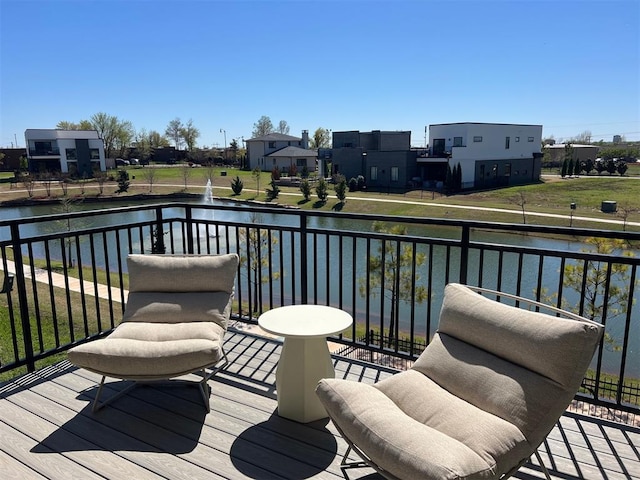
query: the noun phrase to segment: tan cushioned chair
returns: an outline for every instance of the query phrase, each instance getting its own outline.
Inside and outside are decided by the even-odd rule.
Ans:
[[[127,260],[129,276],[129,293],[122,322],[108,337],[80,345],[69,350],[68,357],[71,363],[104,376],[94,402],[94,411],[112,401],[115,397],[98,406],[98,399],[106,377],[140,381],[169,379],[200,371],[204,379],[199,383],[207,410],[209,406],[209,392],[207,382],[226,362],[223,346],[223,340],[229,318],[238,261],[237,254],[222,255],[130,255]],[[210,374],[205,371],[215,366]]]
[[[459,284],[449,284],[446,288],[438,329],[432,341],[411,369],[373,385],[336,379],[321,379],[316,391],[334,423],[350,446],[343,462],[343,472],[363,462],[347,463],[346,458],[352,448],[371,466],[389,479],[483,479],[506,478],[511,475],[534,454],[577,392],[603,332],[601,325],[584,319],[572,320],[526,310],[495,302]]]

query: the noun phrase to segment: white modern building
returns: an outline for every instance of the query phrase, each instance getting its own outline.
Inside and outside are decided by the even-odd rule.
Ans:
[[[541,151],[542,125],[509,124],[465,122],[461,123],[433,124],[429,126],[429,156],[417,158],[419,174],[423,179],[442,179],[449,165],[452,169],[459,164],[461,168],[463,189],[475,189],[535,182],[540,178],[542,155]]]
[[[27,156],[30,172],[67,173],[71,175],[91,177],[95,171],[106,171],[106,166],[103,140],[99,136],[96,130],[26,129],[25,134],[25,143],[27,147]]]
[[[308,148],[309,137],[308,130],[302,130],[302,138],[278,133],[271,133],[264,136],[252,138],[246,141],[247,155],[247,164],[250,169],[258,168],[263,171],[271,171],[276,168],[285,173],[294,170],[300,173],[305,169],[310,173],[316,170],[317,151]]]

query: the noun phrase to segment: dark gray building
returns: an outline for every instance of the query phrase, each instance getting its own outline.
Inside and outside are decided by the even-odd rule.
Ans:
[[[406,188],[410,180],[416,173],[416,151],[411,149],[411,131],[382,131],[377,130],[370,132],[349,131],[339,132],[333,132],[332,140],[333,149],[322,151],[320,155],[332,164],[332,174],[341,174],[345,176],[348,182],[350,178],[357,178],[360,174],[364,177],[368,188],[393,190]]]

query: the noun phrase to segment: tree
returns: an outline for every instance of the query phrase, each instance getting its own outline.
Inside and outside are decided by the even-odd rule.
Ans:
[[[568,160],[566,157],[563,161],[561,172],[561,177],[563,178],[567,176],[568,166]]]
[[[311,196],[311,185],[308,179],[307,180],[306,178],[301,181],[299,189],[303,195],[305,201],[309,201]]]
[[[254,123],[252,134],[253,138],[265,136],[274,131],[273,125],[269,117],[264,115],[257,121],[259,122]]]
[[[526,219],[525,206],[527,202],[525,193],[523,191],[519,191],[517,195],[510,200],[510,201],[519,206],[520,206],[522,212],[523,224],[526,224]]]
[[[616,163],[613,159],[609,159],[605,161],[605,168],[607,172],[611,175],[612,175],[617,172],[617,167]]]
[[[243,183],[239,176],[236,176],[231,183],[231,188],[235,196],[236,195],[240,195],[243,189]]]
[[[342,175],[336,175],[336,181],[334,189],[337,197],[340,202],[344,204],[346,200],[347,183],[346,178]]]
[[[104,145],[105,155],[108,158],[113,158],[117,151],[122,149],[130,143],[133,137],[133,127],[131,122],[118,120],[116,116],[109,115],[103,112],[100,112],[93,115],[90,119],[91,124],[93,129],[97,131],[99,136],[103,141]]]
[[[234,162],[238,159],[237,158],[239,147],[238,143],[236,139],[232,139],[231,143],[230,141],[229,149],[232,153],[232,158]]]
[[[280,189],[277,183],[275,178],[272,177],[270,184],[269,184],[271,188],[267,188],[266,191],[268,202],[277,198],[280,192]]]
[[[628,166],[626,162],[621,160],[616,163],[616,169],[617,171],[621,176],[625,174],[628,168]]]
[[[192,151],[196,144],[197,139],[200,135],[200,131],[193,124],[192,118],[188,121],[181,130],[181,135],[186,145],[188,151]]]
[[[165,130],[165,135],[174,142],[175,149],[179,151],[182,144],[184,126],[181,121],[177,116],[176,118],[170,121]]]
[[[574,162],[573,158],[569,158],[568,163],[566,170],[566,175],[568,176],[572,176],[574,172]]]
[[[395,343],[399,301],[418,303],[424,303],[428,298],[428,292],[426,286],[420,284],[421,277],[418,272],[425,262],[426,258],[425,254],[421,252],[415,252],[411,244],[404,244],[398,239],[389,239],[380,242],[376,255],[372,255],[368,260],[367,276],[359,279],[359,294],[364,297],[368,294],[374,297],[384,295],[390,302],[389,327],[387,337],[387,346],[392,347]],[[395,225],[390,228],[379,222],[373,222],[373,232],[398,236],[407,234],[407,226]]]
[[[153,187],[154,184],[157,178],[157,169],[155,168],[150,168],[142,170],[142,172],[143,178],[146,180],[149,186],[149,193],[152,193]]]
[[[118,188],[115,193],[126,193],[130,185],[129,176],[128,171],[121,169],[118,171],[117,180]]]
[[[320,202],[324,203],[327,201],[328,197],[328,190],[327,183],[325,179],[321,177],[318,181],[316,187],[316,195],[317,195]]]
[[[614,318],[626,313],[633,301],[630,297],[630,292],[634,286],[630,284],[629,265],[612,263],[598,260],[587,260],[565,265],[563,273],[563,286],[580,294],[582,298],[579,306],[562,299],[562,307],[587,318],[602,323],[605,312],[608,323]],[[585,243],[592,245],[593,249],[585,248],[580,251],[602,255],[633,257],[633,252],[629,250],[624,240],[591,237],[586,239]],[[605,343],[615,351],[620,349],[616,339],[609,334],[605,332]],[[583,304],[583,311],[580,313],[580,304]],[[549,298],[557,298],[557,293]]]
[[[256,194],[259,194],[260,189],[260,185],[261,171],[260,169],[257,165],[252,171],[252,175],[256,181]]]
[[[114,151],[118,157],[124,157],[128,147],[130,146],[135,136],[135,131],[133,125],[130,121],[119,121],[117,125],[115,134],[114,139]]]
[[[312,149],[327,148],[331,148],[331,134],[330,130],[320,127],[316,129],[309,143],[309,147]]]
[[[184,187],[184,191],[186,192],[188,188],[188,178],[190,177],[191,173],[191,167],[188,163],[181,165],[181,174],[183,179]]]
[[[146,161],[151,155],[153,150],[150,141],[149,136],[144,128],[137,132],[134,137],[134,141],[136,152],[143,165]]]
[[[582,163],[582,170],[588,175],[594,168],[594,161],[589,158],[583,162]]]
[[[244,227],[239,231],[240,245],[240,264],[248,266],[248,270],[241,269],[242,272],[248,271],[249,281],[252,292],[253,301],[249,313],[251,314],[259,310],[259,285],[280,277],[278,272],[270,271],[263,275],[262,270],[269,266],[269,262],[270,254],[278,243],[277,237],[270,235],[268,229],[262,229],[257,227]],[[261,220],[260,214],[252,213],[249,221],[253,224],[259,224]]]
[[[277,132],[279,133],[288,135],[290,131],[290,128],[288,124],[285,120],[280,120],[278,126]]]
[[[158,132],[154,130],[149,132],[148,137],[149,143],[152,150],[157,148],[161,148],[169,146],[169,142],[166,137],[162,135]]]

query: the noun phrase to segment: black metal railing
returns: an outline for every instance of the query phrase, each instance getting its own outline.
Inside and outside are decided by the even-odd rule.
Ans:
[[[362,358],[393,360],[392,364],[410,364],[430,340],[436,328],[444,287],[449,282],[467,283],[538,300],[579,313],[605,325],[607,334],[595,357],[580,399],[591,403],[640,413],[637,393],[640,375],[640,308],[635,302],[638,279],[640,233],[387,216],[340,214],[248,205],[207,205],[184,203],[133,207],[46,216],[0,222],[1,273],[14,272],[13,287],[0,295],[0,374],[13,375],[54,360],[72,345],[106,335],[120,321],[127,289],[126,256],[130,253],[215,253],[238,252],[241,258],[237,281],[233,320],[254,324],[261,312],[281,305],[307,303],[331,305],[347,310],[356,319],[351,329],[333,340],[346,346],[342,353],[355,352]]]

